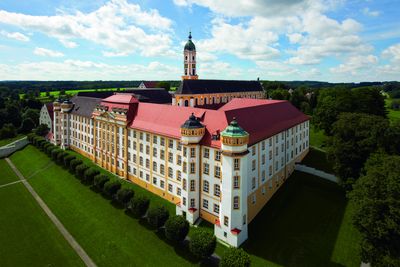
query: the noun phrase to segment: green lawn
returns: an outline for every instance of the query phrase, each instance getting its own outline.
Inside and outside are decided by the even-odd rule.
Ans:
[[[56,228],[21,182],[0,188],[0,209],[1,213],[0,218],[0,266],[84,266],[79,257]],[[19,178],[11,174],[11,169],[5,165],[5,160],[0,160],[0,169],[2,173],[0,181],[3,184],[5,176],[10,177],[15,181]],[[5,170],[6,175],[3,175]]]
[[[26,177],[36,173],[29,181],[36,191],[94,261],[100,266],[189,266],[195,264],[185,259],[186,255],[178,251],[158,237],[155,232],[147,229],[143,223],[126,215],[123,210],[115,207],[107,200],[84,185],[66,170],[56,165],[51,165],[41,172],[37,172],[37,168],[48,166],[50,159],[43,153],[31,146],[27,146],[24,150],[14,153],[11,159]]]
[[[325,172],[333,174],[333,168],[331,162],[328,161],[325,152],[311,147],[308,154],[307,155],[303,160],[301,163],[307,166],[315,168],[319,170],[325,171]]]
[[[251,256],[253,266],[360,266],[360,260],[358,248],[359,236],[351,224],[351,209],[341,188],[337,185],[303,173],[295,172],[249,226],[249,240],[242,246]],[[32,146],[28,146],[23,150],[15,153],[11,158],[24,175],[32,177],[29,181],[47,204],[86,251],[99,266],[139,265],[184,266],[196,264],[189,260],[187,254],[170,246],[153,232],[147,229],[146,225],[126,215],[122,210],[115,207],[100,195],[83,185],[67,171],[54,164],[49,165],[50,159],[44,154]],[[227,247],[218,243],[216,253],[222,256]],[[200,226],[213,232],[213,225],[203,222]],[[153,195],[152,201],[159,198],[161,202],[165,200]],[[124,186],[135,186],[127,182]]]
[[[388,113],[388,117],[392,122],[398,120],[400,120],[400,110],[394,110],[390,108],[389,109],[392,99],[385,99],[385,103],[387,108]]]
[[[0,140],[0,147],[4,146],[13,142],[24,137],[26,135],[22,134],[18,134],[17,136],[10,138],[8,138]]]
[[[74,95],[78,93],[79,92],[83,92],[106,91],[115,91],[118,89],[116,88],[108,88],[104,89],[90,89],[72,90],[66,90],[65,93],[70,95]],[[40,96],[37,98],[40,100],[47,99],[48,97],[47,95],[46,97],[46,92],[40,92]],[[60,95],[60,91],[52,91],[48,93],[52,96],[57,97]],[[24,95],[25,94],[20,94],[20,98],[22,98]],[[123,89],[121,88],[121,90],[125,90]]]
[[[307,174],[295,172],[278,192],[249,225],[249,239],[243,246],[246,251],[252,255],[253,266],[268,266],[267,262],[285,266],[347,266],[356,267],[360,266],[360,259],[358,247],[359,241],[358,234],[351,224],[351,208],[346,201],[344,192],[337,185]]]
[[[0,178],[0,186],[11,182],[17,181],[19,180],[9,165],[5,160],[6,159],[0,159],[0,169],[1,173]]]
[[[327,137],[324,133],[323,130],[317,130],[314,126],[310,124],[310,146],[318,148],[324,150],[324,149],[326,145]]]

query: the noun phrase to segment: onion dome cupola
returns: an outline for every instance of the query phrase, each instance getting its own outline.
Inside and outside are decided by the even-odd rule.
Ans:
[[[195,117],[193,113],[192,113],[188,120],[186,120],[184,124],[181,125],[181,142],[184,144],[195,144],[200,142],[205,133],[205,126],[200,122],[198,118]]]
[[[192,41],[192,36],[190,31],[189,33],[188,40],[186,44],[185,45],[184,50],[191,51],[195,51],[196,49],[194,43]]]
[[[54,111],[61,111],[61,106],[62,102],[63,102],[61,98],[58,98],[57,100],[53,102],[53,107]]]
[[[67,113],[67,112],[71,111],[72,107],[73,109],[73,104],[70,100],[66,100],[62,102],[61,105],[61,110],[63,113]]]
[[[230,123],[221,133],[221,138],[222,148],[223,152],[230,153],[228,154],[242,153],[247,152],[247,146],[249,139],[249,134],[242,128],[239,125],[235,118],[233,118],[233,119]]]

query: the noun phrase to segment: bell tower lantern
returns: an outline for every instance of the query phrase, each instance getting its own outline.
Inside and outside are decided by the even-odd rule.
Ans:
[[[192,41],[192,36],[190,31],[189,33],[188,40],[184,48],[184,74],[181,79],[198,79],[196,61],[196,49],[194,44]]]

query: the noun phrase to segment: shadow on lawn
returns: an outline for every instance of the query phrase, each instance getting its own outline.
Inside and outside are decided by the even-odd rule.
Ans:
[[[341,265],[331,261],[331,257],[342,220],[347,201],[344,192],[336,185],[318,178],[295,172],[249,225],[249,241],[242,246],[247,252],[283,266],[317,266],[332,267]]]

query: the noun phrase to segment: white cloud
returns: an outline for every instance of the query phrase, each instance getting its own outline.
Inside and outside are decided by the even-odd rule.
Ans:
[[[56,51],[48,49],[37,47],[36,47],[34,51],[35,56],[36,55],[48,57],[63,57],[64,55],[64,54],[58,51]]]
[[[396,61],[400,62],[400,43],[393,45],[389,47],[382,52],[382,56],[391,60],[392,61]]]
[[[61,62],[46,61],[25,63],[14,65],[0,64],[0,78],[7,80],[21,80],[21,77],[26,80],[135,80],[146,79],[150,80],[155,78],[160,79],[176,79],[182,72],[176,67],[156,62],[152,62],[147,65],[132,64],[128,65],[112,65],[100,62],[72,60],[68,59]]]
[[[362,13],[367,16],[373,17],[377,17],[382,13],[378,11],[374,11],[370,10],[367,6],[366,8],[362,9]]]
[[[160,15],[158,11],[153,9],[146,11],[142,10],[139,5],[128,3],[127,0],[111,0],[93,12],[85,13],[78,11],[74,14],[69,14],[64,12],[60,12],[56,15],[52,16],[34,16],[0,10],[0,23],[12,25],[28,30],[41,32],[51,37],[56,38],[67,47],[74,47],[77,45],[73,40],[80,39],[87,40],[104,46],[112,50],[116,53],[138,53],[144,56],[171,55],[171,29],[172,21]]]
[[[27,36],[19,32],[9,32],[2,30],[1,32],[0,30],[0,35],[2,35],[8,38],[13,39],[24,42],[26,42],[30,41],[30,38]]]
[[[79,45],[75,42],[63,39],[59,39],[60,42],[67,48],[75,48]]]
[[[373,55],[369,55],[365,56],[361,55],[362,56],[355,56],[351,57],[343,64],[341,64],[337,67],[332,68],[329,70],[333,73],[340,73],[348,75],[361,75],[362,73],[375,67],[378,62],[378,58],[377,57]]]

